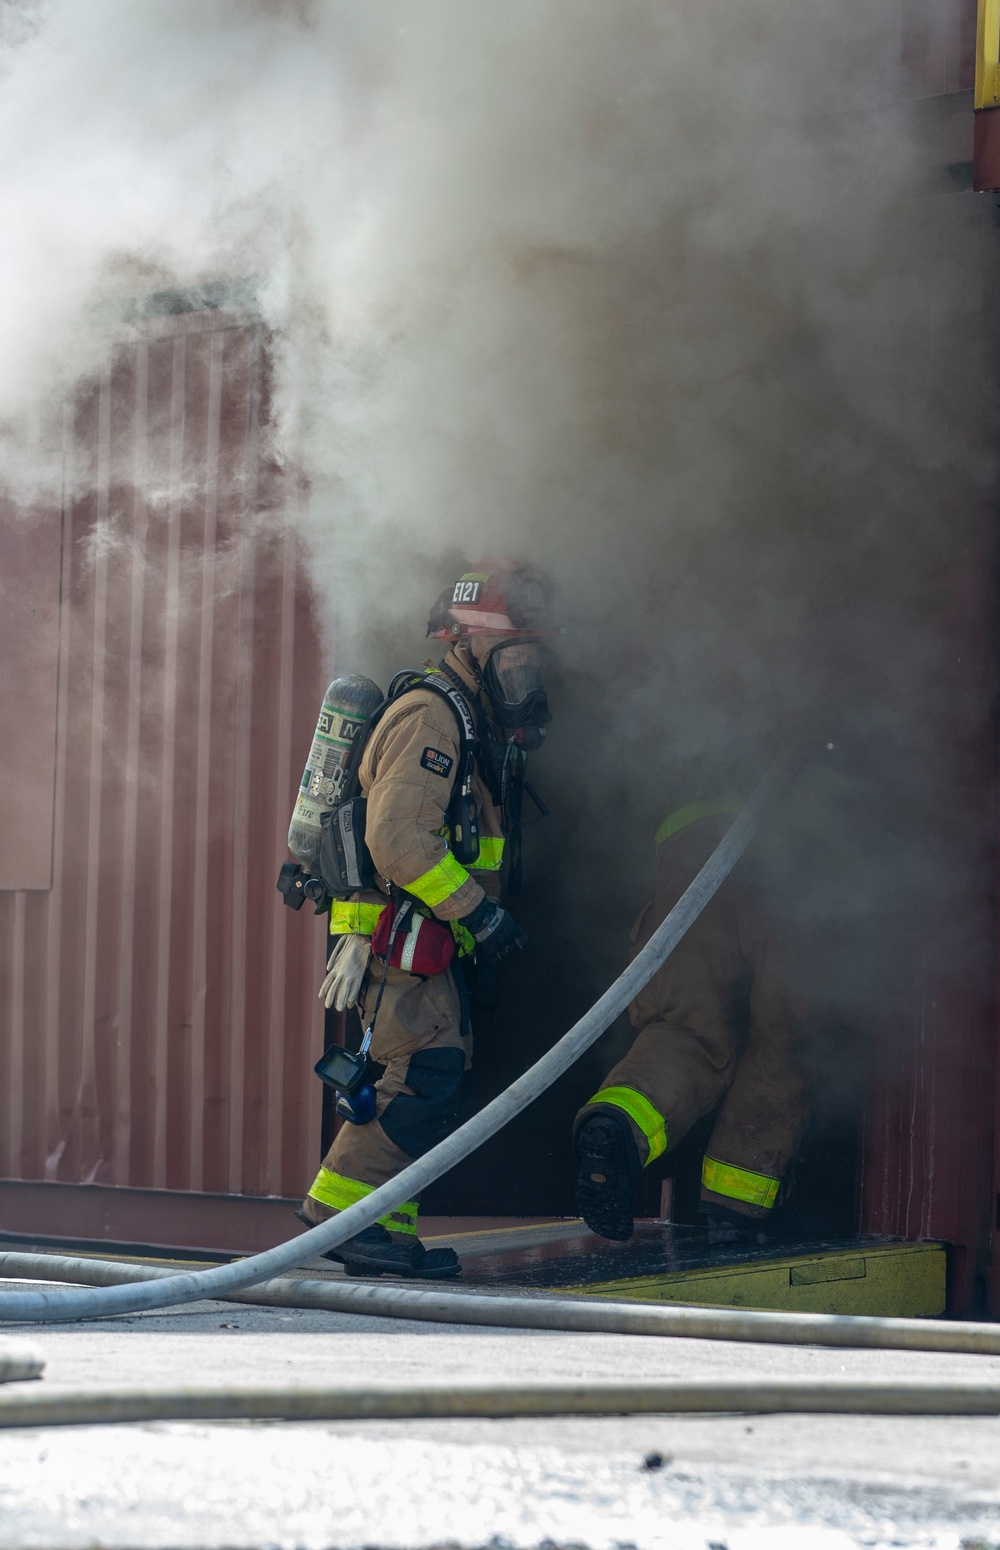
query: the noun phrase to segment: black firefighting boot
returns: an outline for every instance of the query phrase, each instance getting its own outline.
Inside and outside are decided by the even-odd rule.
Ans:
[[[406,1242],[393,1236],[380,1224],[376,1223],[322,1256],[342,1263],[348,1276],[374,1276],[390,1274],[408,1278],[437,1279],[454,1277],[461,1274],[461,1266],[455,1251],[449,1248],[427,1250],[418,1237]]]
[[[394,1238],[383,1225],[376,1223],[321,1256],[343,1264],[346,1275],[357,1277],[371,1277],[387,1274],[420,1279],[442,1279],[461,1275],[461,1266],[455,1251],[449,1248],[427,1250],[419,1238],[407,1236]],[[310,1228],[316,1225],[300,1209],[295,1214]]]
[[[605,1110],[585,1117],[578,1123],[574,1137],[574,1146],[579,1163],[576,1191],[577,1208],[589,1229],[598,1235],[611,1240],[624,1241],[631,1237],[634,1229],[633,1206],[633,1188],[641,1170],[637,1147],[626,1118]]]
[[[771,1224],[769,1218],[759,1218],[729,1209],[716,1203],[704,1204],[701,1209],[708,1222],[708,1240],[710,1245],[725,1244],[761,1246],[769,1241]]]

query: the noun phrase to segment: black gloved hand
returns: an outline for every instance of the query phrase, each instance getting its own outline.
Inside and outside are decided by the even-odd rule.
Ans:
[[[459,919],[459,924],[466,928],[476,940],[477,949],[493,960],[501,959],[514,948],[523,949],[528,941],[528,936],[508,911],[494,900],[486,896],[471,914]]]

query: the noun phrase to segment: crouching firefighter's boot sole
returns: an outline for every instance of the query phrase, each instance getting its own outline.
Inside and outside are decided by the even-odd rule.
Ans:
[[[406,1243],[394,1239],[385,1227],[376,1223],[321,1256],[333,1262],[341,1262],[348,1276],[360,1277],[386,1274],[419,1279],[443,1279],[461,1275],[461,1265],[454,1250],[450,1248],[428,1250],[417,1237]],[[300,1210],[295,1213],[307,1227],[317,1226]]]
[[[573,1139],[579,1165],[576,1192],[577,1207],[586,1224],[595,1234],[611,1240],[624,1241],[631,1237],[634,1229],[633,1206],[633,1187],[640,1171],[638,1151],[626,1119],[606,1112],[598,1112],[586,1117],[578,1125]]]

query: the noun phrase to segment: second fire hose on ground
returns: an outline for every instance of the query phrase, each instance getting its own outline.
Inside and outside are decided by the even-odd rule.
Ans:
[[[438,1289],[421,1289],[294,1277],[270,1280],[245,1291],[226,1294],[226,1300],[250,1306],[304,1309],[414,1321],[486,1327],[843,1348],[941,1352],[1000,1356],[1000,1324],[979,1322],[649,1304],[547,1295],[510,1296]],[[170,1278],[175,1273],[164,1267],[61,1255],[14,1252],[0,1252],[0,1277],[108,1287]]]

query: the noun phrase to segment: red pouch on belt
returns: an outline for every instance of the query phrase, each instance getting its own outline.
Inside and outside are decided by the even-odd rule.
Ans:
[[[408,902],[400,907],[391,902],[383,911],[372,938],[373,953],[384,962],[389,953],[389,965],[426,978],[443,972],[451,963],[455,950],[455,942],[451,930],[440,922],[417,913]],[[393,925],[398,918],[398,924],[393,934]]]

